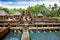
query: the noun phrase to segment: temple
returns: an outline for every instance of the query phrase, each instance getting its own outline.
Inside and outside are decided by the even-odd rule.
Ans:
[[[26,14],[23,10],[22,13],[18,12],[17,12],[12,15],[9,14],[3,10],[0,10],[0,27],[9,27],[7,26],[14,27],[24,27],[25,23],[23,22],[27,21],[26,26],[28,23],[28,27],[32,26],[33,27],[59,27],[60,25],[60,20],[53,19],[49,18],[43,18],[43,14],[42,13],[38,13],[37,16],[32,16],[31,12],[29,10]]]
[[[7,12],[4,11],[4,10],[0,10],[0,39],[3,39],[4,36],[9,33],[12,33],[12,32],[9,31],[13,31],[13,36],[15,36],[14,34],[16,34],[17,37],[17,34],[16,33],[20,33],[20,30],[22,34],[20,35],[20,34],[18,35],[18,38],[22,40],[30,40],[29,33],[31,31],[31,33],[33,33],[32,31],[37,31],[39,34],[40,32],[44,32],[45,33],[46,30],[47,32],[55,31],[55,32],[60,31],[60,20],[52,19],[52,18],[45,18],[43,17],[44,15],[42,13],[38,13],[37,16],[32,16],[32,13],[29,11],[26,12],[24,10],[21,13],[20,12],[17,12],[12,15],[8,14]],[[12,34],[10,35],[7,38],[4,39],[9,40],[11,35],[12,36]],[[20,38],[19,35],[21,36]],[[12,39],[12,37],[11,38]],[[23,33],[22,32],[23,32]],[[21,36],[22,35],[22,36]],[[22,38],[21,38],[22,37]],[[8,38],[8,39],[7,38]],[[15,39],[16,39],[16,38]]]

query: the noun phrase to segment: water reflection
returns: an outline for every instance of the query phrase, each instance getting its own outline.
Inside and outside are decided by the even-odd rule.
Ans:
[[[33,31],[30,32],[33,33]]]
[[[19,38],[17,37],[11,37],[6,40],[19,40]]]
[[[11,32],[2,40],[21,40],[21,37],[22,33],[21,32],[19,33],[20,32],[13,33],[15,32]]]
[[[55,32],[50,31],[48,32],[44,31],[39,33],[35,31],[32,31],[35,33],[30,33],[30,36],[31,40],[60,40],[60,32],[56,31],[58,32],[53,31]]]

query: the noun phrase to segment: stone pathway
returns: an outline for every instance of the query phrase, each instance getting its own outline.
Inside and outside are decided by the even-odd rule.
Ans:
[[[29,40],[29,34],[28,30],[24,30],[22,36],[21,40]]]

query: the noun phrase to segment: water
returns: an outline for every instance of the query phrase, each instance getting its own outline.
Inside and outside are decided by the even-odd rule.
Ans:
[[[22,32],[19,33],[18,31],[15,35],[11,30],[9,34],[5,36],[3,40],[21,40]]]
[[[39,33],[35,31],[34,30],[32,34],[30,31],[30,39],[33,40],[60,40],[60,32],[44,32],[46,33],[42,32]]]

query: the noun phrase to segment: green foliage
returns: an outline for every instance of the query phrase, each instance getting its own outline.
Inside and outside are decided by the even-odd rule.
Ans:
[[[0,10],[3,10],[10,14],[13,14],[18,11],[18,12],[22,12],[22,9],[21,8],[17,9],[16,8],[12,9],[4,8],[5,7],[0,7]]]
[[[31,11],[31,12],[33,16],[37,16],[38,13],[42,13],[44,16],[45,17],[60,17],[60,6],[59,6],[56,4],[54,4],[53,8],[50,4],[49,7],[46,7],[45,4],[40,5],[38,4],[34,6],[31,6],[27,7],[27,9],[23,11],[27,12],[27,10]],[[7,13],[12,14],[13,14],[18,11],[18,12],[22,12],[23,9],[19,8],[18,9],[14,8],[15,9],[10,9],[2,7],[0,7],[0,10],[5,10]]]
[[[38,4],[34,6],[30,6],[26,9],[29,10],[30,10],[32,14],[32,15],[36,16],[38,13],[42,13],[44,16],[45,18],[45,16],[48,17],[59,17],[60,15],[60,6],[59,8],[57,4],[54,4],[53,8],[50,4],[49,7],[46,7],[45,4],[41,5]]]
[[[3,10],[3,8],[4,7],[0,6],[0,10]]]
[[[14,14],[15,12],[15,10],[11,9],[9,9],[9,14]]]
[[[51,17],[54,19],[60,20],[60,17]]]

